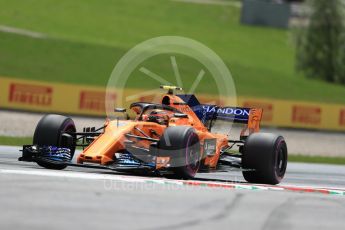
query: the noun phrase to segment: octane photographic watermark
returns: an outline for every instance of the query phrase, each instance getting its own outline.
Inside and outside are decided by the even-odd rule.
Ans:
[[[142,96],[153,95],[158,96],[164,92],[158,89],[160,85],[175,85],[184,89],[184,93],[193,94],[203,80],[206,70],[209,71],[216,84],[217,89],[210,89],[210,91],[217,92],[214,96],[214,98],[218,97],[218,101],[222,101],[222,104],[235,106],[237,102],[235,85],[231,73],[226,65],[220,57],[211,49],[199,42],[189,38],[174,36],[163,36],[147,40],[137,45],[127,52],[118,62],[113,70],[108,82],[106,91],[108,95],[116,95],[116,97],[106,97],[106,111],[108,117],[114,117],[114,106],[119,107],[124,107],[128,106],[128,102],[138,99]],[[171,65],[171,71],[174,75],[175,81],[171,82],[166,76],[161,76],[160,73],[156,73],[142,65],[146,60],[162,54],[166,54],[170,58],[166,60],[167,65]],[[151,89],[147,89],[135,94],[131,94],[131,89],[128,89],[127,84],[133,71],[138,68],[145,77],[156,80],[156,85],[152,85]],[[183,76],[180,72],[183,66],[176,57],[176,55],[183,55],[194,59],[204,67],[193,76]],[[184,82],[193,79],[193,83],[188,89],[184,88]]]
[[[213,188],[216,186],[196,185],[198,184],[192,185],[186,185],[181,181],[157,178],[149,179],[151,178],[144,178],[136,179],[136,177],[128,178],[128,180],[122,179],[124,180],[103,179],[103,186],[104,190],[109,191],[155,191],[159,190],[172,191],[187,191],[204,190],[208,190]],[[241,176],[234,174],[229,174],[227,180],[232,182],[241,183]],[[229,189],[226,187],[218,186],[217,189]]]
[[[118,62],[113,70],[108,82],[106,90],[106,109],[107,117],[114,120],[118,115],[114,108],[128,108],[131,103],[144,100],[148,103],[161,103],[161,96],[167,92],[159,88],[161,85],[178,87],[182,89],[181,94],[195,94],[200,86],[212,93],[205,93],[208,95],[202,97],[202,104],[214,104],[230,106],[237,106],[236,90],[232,76],[227,66],[219,56],[211,49],[199,42],[189,38],[174,36],[162,36],[147,40],[135,46],[126,53]],[[183,63],[187,59],[193,60],[199,68],[191,75],[190,64]],[[149,136],[149,134],[143,132],[139,123],[137,127],[143,136]],[[231,129],[232,122],[226,122],[227,132]],[[169,136],[164,136],[166,143],[170,143]],[[148,60],[155,65],[147,66]],[[180,150],[185,150],[185,146],[180,146]],[[147,82],[151,82],[153,84],[148,86]],[[213,125],[217,126],[216,119]],[[163,69],[163,72],[156,72]],[[224,126],[223,122],[220,126]]]

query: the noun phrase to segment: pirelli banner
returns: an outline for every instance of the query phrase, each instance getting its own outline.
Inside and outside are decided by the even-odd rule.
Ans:
[[[71,114],[105,116],[105,89],[101,87],[95,87],[79,85],[73,85],[22,80],[10,78],[0,77],[0,108],[42,112],[50,112]],[[265,99],[238,97],[238,106],[247,107],[259,107],[264,109],[262,125],[282,127],[319,129],[328,130],[345,131],[345,105],[333,104],[325,104],[309,102]],[[201,100],[210,101],[209,95],[197,95]],[[134,90],[127,90],[125,94],[135,94],[141,92],[138,89]],[[117,96],[115,93],[109,96],[116,100]],[[135,100],[144,100],[149,98],[140,97]],[[220,106],[223,103],[219,102]]]

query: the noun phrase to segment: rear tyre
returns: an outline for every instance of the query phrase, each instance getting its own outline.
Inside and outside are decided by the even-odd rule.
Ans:
[[[60,147],[69,148],[71,152],[71,158],[72,160],[76,147],[75,142],[75,138],[72,144],[68,142],[62,137],[62,132],[76,132],[76,128],[74,123],[72,119],[68,117],[54,114],[50,114],[44,116],[39,122],[35,130],[33,141],[33,145],[44,146],[53,146]],[[36,163],[43,168],[60,170],[66,168],[67,166],[66,164],[46,162],[43,160],[41,160]]]
[[[169,127],[165,129],[164,133],[160,139],[158,146],[159,150],[159,156],[167,156],[171,157],[170,163],[170,167],[173,171],[173,175],[168,176],[169,178],[180,179],[191,179],[195,176],[199,169],[201,160],[201,156],[200,145],[198,136],[193,128],[186,126],[178,126],[174,127]]]
[[[287,147],[284,137],[269,133],[254,133],[249,136],[245,143],[243,151],[242,166],[246,169],[251,169],[255,171],[243,171],[243,175],[246,181],[253,183],[257,183],[270,184],[274,185],[280,183],[284,176],[286,171],[287,165],[288,154]]]

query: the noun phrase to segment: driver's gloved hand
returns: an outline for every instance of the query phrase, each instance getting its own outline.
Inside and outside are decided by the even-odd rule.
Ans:
[[[153,122],[158,122],[158,120],[156,116],[149,116],[148,119],[148,121]]]

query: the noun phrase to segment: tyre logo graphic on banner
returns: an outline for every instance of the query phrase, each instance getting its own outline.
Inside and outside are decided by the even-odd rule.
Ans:
[[[53,91],[52,87],[46,86],[31,85],[25,84],[13,83],[10,85],[9,96],[9,102],[13,103],[17,103],[30,105],[43,106],[51,106],[52,102]]]

